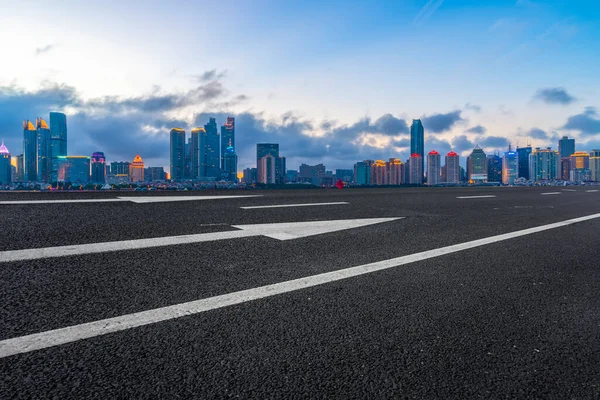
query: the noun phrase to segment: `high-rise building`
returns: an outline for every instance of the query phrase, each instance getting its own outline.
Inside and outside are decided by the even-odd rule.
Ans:
[[[4,140],[0,145],[0,185],[4,185],[12,183],[12,172],[11,157],[10,153],[4,144]]]
[[[357,185],[367,185],[371,184],[371,165],[366,159],[365,161],[357,162],[354,166],[354,183]]]
[[[591,180],[596,182],[600,182],[600,150],[596,149],[594,149],[590,151],[590,162]]]
[[[374,164],[371,169],[372,175],[372,184],[381,186],[387,184],[386,171],[386,162],[382,160],[376,160]]]
[[[114,162],[110,163],[111,175],[124,175],[129,176],[130,174],[130,162],[126,162],[120,161],[122,162]]]
[[[565,157],[560,159],[560,173],[559,177],[563,180],[568,181],[570,180],[571,166],[571,157]]]
[[[586,152],[581,151],[577,152],[574,152],[571,156],[571,170],[578,169],[585,169],[589,168],[589,163],[590,155]]]
[[[166,179],[166,175],[163,167],[147,167],[145,173],[145,180],[149,182],[154,182],[163,181]]]
[[[505,151],[502,162],[502,183],[506,185],[513,185],[515,181],[518,177],[519,171],[519,154],[511,149],[509,145],[509,149],[506,153]]]
[[[503,164],[502,159],[498,154],[487,155],[488,169],[488,182],[495,182],[502,183],[502,170]]]
[[[544,149],[536,148],[532,153],[530,157],[530,169],[531,175],[530,179],[535,181],[550,180],[554,180],[560,178],[560,159],[558,151],[551,150],[551,148]]]
[[[144,163],[140,155],[138,153],[133,160],[130,166],[130,181],[135,183],[140,182],[144,182]]]
[[[221,175],[220,170],[221,163],[220,148],[220,137],[215,118],[209,118],[209,122],[204,125],[205,133],[200,135],[200,167],[204,177],[219,179]]]
[[[103,152],[93,152],[91,159],[91,182],[93,183],[104,184],[106,180],[106,161],[105,156]]]
[[[90,175],[90,169],[91,161],[90,157],[84,156],[57,156],[57,163],[58,169],[57,182],[68,182],[86,184],[84,183],[89,183]]]
[[[589,168],[584,168],[580,169],[573,169],[571,172],[570,180],[573,182],[588,182],[592,180],[592,176],[591,171]]]
[[[201,137],[206,136],[206,130],[202,127],[199,127],[192,129],[191,134],[190,153],[191,153],[190,157],[191,161],[190,174],[190,179],[197,179],[204,176],[204,172],[201,168],[200,159],[200,147]]]
[[[565,157],[570,157],[574,152],[575,154],[575,139],[570,139],[566,136],[563,136],[559,141],[558,145],[559,149],[559,155],[561,159]]]
[[[257,146],[257,164],[260,159],[269,154],[276,158],[280,157],[279,156],[279,144],[271,143],[258,143]]]
[[[23,122],[24,137],[23,140],[23,181],[33,182],[37,181],[37,131],[35,126],[28,120]]]
[[[529,145],[525,147],[517,147],[518,161],[518,177],[528,180],[530,179],[529,162],[529,157],[532,151],[532,147]]]
[[[286,157],[281,156],[276,159],[276,183],[279,184],[284,184],[285,182],[285,173],[287,168],[286,163]]]
[[[50,112],[49,118],[51,135],[51,181],[54,182],[58,179],[57,173],[58,175],[57,156],[67,156],[67,119],[65,113],[55,112]]]
[[[226,179],[231,182],[237,182],[237,166],[238,158],[233,147],[234,146],[227,146],[226,151],[224,158],[223,170],[226,175]]]
[[[441,156],[437,151],[433,150],[428,153],[427,160],[427,181],[428,185],[436,185],[440,183],[441,179]]]
[[[470,183],[482,183],[487,181],[487,157],[484,151],[477,145],[467,159],[467,169],[468,179]]]
[[[461,181],[461,177],[459,161],[459,156],[455,151],[450,151],[445,158],[446,182],[449,183],[457,183]]]
[[[421,164],[419,169],[421,174],[423,174],[424,170],[424,158],[425,154],[424,149],[424,128],[420,119],[413,119],[413,121],[410,130],[410,138],[411,148],[410,146],[411,156],[417,153],[420,157]],[[414,173],[410,171],[411,179],[411,183],[423,183],[423,175],[420,179],[420,182],[412,182]]]
[[[404,183],[404,163],[402,163],[400,159],[396,158],[390,158],[386,165],[386,176],[387,180],[386,184],[391,185],[400,185]],[[336,174],[337,177],[337,171]]]
[[[336,169],[335,174],[337,179],[340,179],[344,182],[348,183],[353,181],[354,177],[354,171],[351,169]]]
[[[180,128],[173,128],[170,132],[170,178],[174,181],[180,181],[184,179],[185,171],[185,130]]]
[[[190,137],[185,145],[185,164],[184,179],[188,179],[192,178],[192,138]]]
[[[50,129],[45,120],[41,118],[36,118],[37,142],[37,181],[51,183],[52,156],[51,153],[51,134]]]
[[[419,153],[415,153],[410,156],[409,161],[409,172],[410,176],[409,183],[412,184],[423,184],[423,170],[422,172],[423,164],[423,158]]]
[[[247,168],[243,170],[243,177],[242,179],[243,183],[248,184],[253,184],[257,182],[257,168]]]
[[[227,117],[226,123],[221,126],[221,169],[225,170],[225,157],[228,151],[228,147],[232,147],[235,153],[235,117]]]
[[[301,164],[299,167],[298,181],[303,182],[312,182],[313,178],[317,178],[324,177],[326,172],[326,167],[322,164],[313,165]]]
[[[12,174],[12,181],[15,182],[22,182],[23,180],[23,158],[22,154],[17,156],[12,156],[11,158]]]
[[[272,154],[267,154],[258,160],[258,182],[265,184],[276,184],[276,159]]]

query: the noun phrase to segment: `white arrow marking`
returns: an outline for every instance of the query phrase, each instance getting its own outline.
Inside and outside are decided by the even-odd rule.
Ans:
[[[273,284],[179,304],[139,312],[23,336],[0,341],[0,358],[34,351],[143,326],[230,306],[317,286],[425,260],[515,238],[562,227],[581,222],[600,218],[600,213],[587,216],[485,238],[381,261]]]
[[[347,205],[351,203],[347,202],[329,202],[327,203],[315,203],[293,204],[289,204],[271,205],[253,206],[249,206],[239,207],[242,209],[252,209],[275,208],[298,207],[318,206],[339,205]]]
[[[391,221],[401,219],[402,217],[396,218],[383,218],[303,222],[248,225],[242,225],[232,226],[240,230],[187,235],[130,240],[85,244],[18,250],[12,250],[0,252],[0,262],[6,262],[78,255],[127,250],[168,246],[256,236],[265,236],[280,240],[288,240],[343,230]]]
[[[224,196],[150,196],[144,197],[140,196],[130,197],[120,197],[112,199],[84,199],[70,200],[66,199],[60,200],[37,200],[15,201],[0,201],[0,205],[38,204],[72,203],[91,203],[114,202],[132,202],[140,204],[145,203],[168,202],[181,201],[216,200],[225,199],[257,197],[262,197],[262,195],[228,195]]]

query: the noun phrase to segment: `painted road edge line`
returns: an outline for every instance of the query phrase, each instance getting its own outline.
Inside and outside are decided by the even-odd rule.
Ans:
[[[133,196],[132,197],[124,196],[107,199],[77,199],[73,200],[69,199],[49,200],[25,200],[19,201],[15,200],[9,201],[0,201],[0,205],[16,205],[39,204],[81,203],[93,203],[116,202],[132,202],[138,204],[168,202],[191,201],[211,200],[230,199],[244,198],[261,197],[264,195],[232,195],[208,196]]]
[[[600,218],[600,213],[582,217],[476,240],[381,261],[283,282],[198,300],[81,324],[4,340],[0,342],[0,358],[30,352],[112,333],[204,312],[320,285],[392,268],[498,242]]]
[[[242,209],[257,209],[274,208],[297,207],[319,206],[340,205],[347,205],[351,203],[347,202],[328,202],[326,203],[314,203],[292,204],[285,204],[273,205],[251,206],[247,206],[239,207]]]
[[[477,195],[475,196],[459,196],[455,198],[460,199],[470,199],[487,198],[494,198],[498,196],[494,195]]]
[[[542,195],[559,195],[562,193],[560,192],[547,192],[543,193],[539,193]]]

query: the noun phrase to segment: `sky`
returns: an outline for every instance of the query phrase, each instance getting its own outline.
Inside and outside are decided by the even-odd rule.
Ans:
[[[199,1],[118,0],[90,1],[0,0],[0,137],[14,156],[22,153],[22,120],[48,116],[49,111],[63,111],[68,115],[69,155],[88,155],[102,150],[109,161],[130,161],[139,153],[147,166],[169,166],[169,129],[178,126],[189,130],[215,117],[220,126],[228,115],[236,117],[236,151],[239,157],[238,170],[254,166],[256,142],[276,142],[290,169],[302,164],[325,164],[328,169],[350,168],[359,160],[398,157],[405,161],[410,155],[408,130],[413,118],[421,118],[425,129],[425,149],[445,153],[454,149],[464,159],[477,144],[487,152],[506,151],[509,146],[556,147],[559,136],[576,137],[577,150],[600,148],[600,8],[594,0],[440,0],[350,1],[241,0]]]

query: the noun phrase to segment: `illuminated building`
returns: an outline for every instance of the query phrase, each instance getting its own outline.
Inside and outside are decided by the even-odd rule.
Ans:
[[[436,185],[440,183],[441,177],[441,156],[437,151],[433,150],[434,151],[429,152],[427,158],[427,181],[428,185]]]
[[[488,170],[488,182],[495,182],[502,183],[502,169],[503,163],[502,159],[499,155],[496,154],[487,156]]]
[[[455,151],[450,151],[445,158],[446,182],[449,183],[457,183],[461,181],[461,175],[459,161],[459,156]]]
[[[253,184],[257,182],[257,168],[246,168],[245,170],[244,168],[242,182],[246,184]]]
[[[50,129],[46,122],[41,118],[36,118],[37,142],[37,181],[51,183],[52,158],[51,153],[51,134]]]
[[[35,126],[28,120],[23,122],[24,137],[23,142],[23,181],[33,182],[37,181],[37,132]]]
[[[50,112],[50,119],[49,117],[51,137],[51,181],[53,182],[57,181],[57,167],[56,160],[58,156],[67,156],[67,120],[65,114],[58,112]]]
[[[371,169],[373,181],[372,182],[373,185],[384,185],[387,183],[386,174],[386,162],[382,160],[376,160],[374,164]]]
[[[214,178],[216,179],[220,178],[220,136],[217,130],[217,126],[215,118],[209,118],[209,122],[204,125],[205,132],[200,134],[200,171],[202,177]]]
[[[185,130],[180,128],[173,128],[170,132],[170,172],[171,180],[176,181],[180,181],[184,179],[185,173]]]
[[[590,155],[586,152],[575,152],[570,156],[571,160],[571,170],[576,169],[584,169],[589,168],[589,161]]]
[[[422,172],[423,165],[423,160],[420,154],[415,153],[410,156],[409,161],[409,172],[410,176],[409,181],[410,184],[423,184],[423,170]]]
[[[90,167],[91,161],[90,157],[84,156],[57,156],[57,163],[58,171],[57,182],[63,182],[80,183],[84,184],[89,182],[90,176]]]
[[[560,163],[560,175],[559,175],[562,180],[566,180],[566,181],[570,180],[571,164],[571,158],[569,157],[563,157],[565,158],[561,158]]]
[[[358,162],[354,165],[354,183],[357,185],[367,185],[371,184],[371,164],[368,159],[364,161]]]
[[[227,117],[226,123],[221,127],[221,169],[226,171],[225,161],[226,155],[228,151],[228,147],[233,147],[235,153],[235,118],[231,117]],[[229,179],[233,182],[235,180]]]
[[[134,159],[130,166],[130,181],[136,183],[140,182],[144,182],[144,163],[142,159],[138,153]]]
[[[110,165],[111,175],[125,175],[129,176],[130,172],[130,163],[121,161],[122,162],[112,162]]]
[[[190,179],[197,179],[203,176],[204,172],[200,169],[200,148],[201,136],[205,135],[206,133],[205,129],[201,127],[193,128],[191,132],[190,155],[191,162],[190,173]]]
[[[424,129],[422,123],[420,119],[413,119],[410,130],[410,150],[412,155],[417,154],[420,156],[420,160],[421,164],[418,170],[421,174],[420,181],[418,182],[413,182],[413,178],[412,165],[410,170],[411,182],[409,183],[423,183],[424,163]]]
[[[17,156],[11,156],[12,176],[12,182],[19,182],[23,181],[23,157],[24,156],[21,155]]]
[[[224,157],[224,161],[223,170],[226,175],[226,179],[231,182],[237,182],[237,168],[238,158],[233,147],[234,146],[228,146],[225,153]]]
[[[570,175],[570,180],[573,182],[588,182],[592,180],[592,174],[590,169],[588,168],[580,168],[576,169],[572,169]]]
[[[258,166],[258,161],[266,155],[270,154],[271,155],[276,158],[280,157],[279,156],[279,144],[273,143],[258,143],[257,146],[257,164]]]
[[[600,182],[600,150],[595,149],[590,151],[590,164],[591,180],[596,182]]]
[[[470,183],[480,183],[487,182],[487,157],[484,151],[477,145],[467,159],[467,169],[468,179]]]
[[[532,152],[532,147],[529,145],[525,147],[517,147],[518,161],[518,177],[528,180],[530,179],[529,162],[529,157]]]
[[[404,183],[404,163],[402,163],[400,159],[396,158],[390,158],[386,165],[386,177],[387,179],[386,184],[391,185],[400,185]],[[336,175],[339,179],[339,177],[336,170]]]
[[[570,139],[566,136],[565,136],[560,139],[559,140],[558,146],[559,150],[559,156],[561,159],[565,157],[570,157],[574,152],[575,154],[575,139]]]
[[[506,185],[513,185],[515,181],[518,177],[519,171],[519,156],[517,152],[511,150],[510,145],[509,146],[509,151],[504,153],[502,164],[502,183]]]
[[[549,148],[545,149],[536,148],[532,153],[530,157],[530,163],[531,179],[535,181],[559,179],[560,175],[560,160],[558,151],[554,151]]]
[[[3,185],[10,184],[12,181],[12,172],[11,157],[10,153],[4,144],[3,140],[0,146],[0,184]]]
[[[258,177],[258,182],[265,184],[276,184],[276,159],[272,154],[267,154],[260,159],[259,158],[257,171]]]
[[[104,184],[106,180],[106,167],[105,156],[103,152],[96,152],[92,154],[91,163],[91,182],[96,183],[100,183]]]

